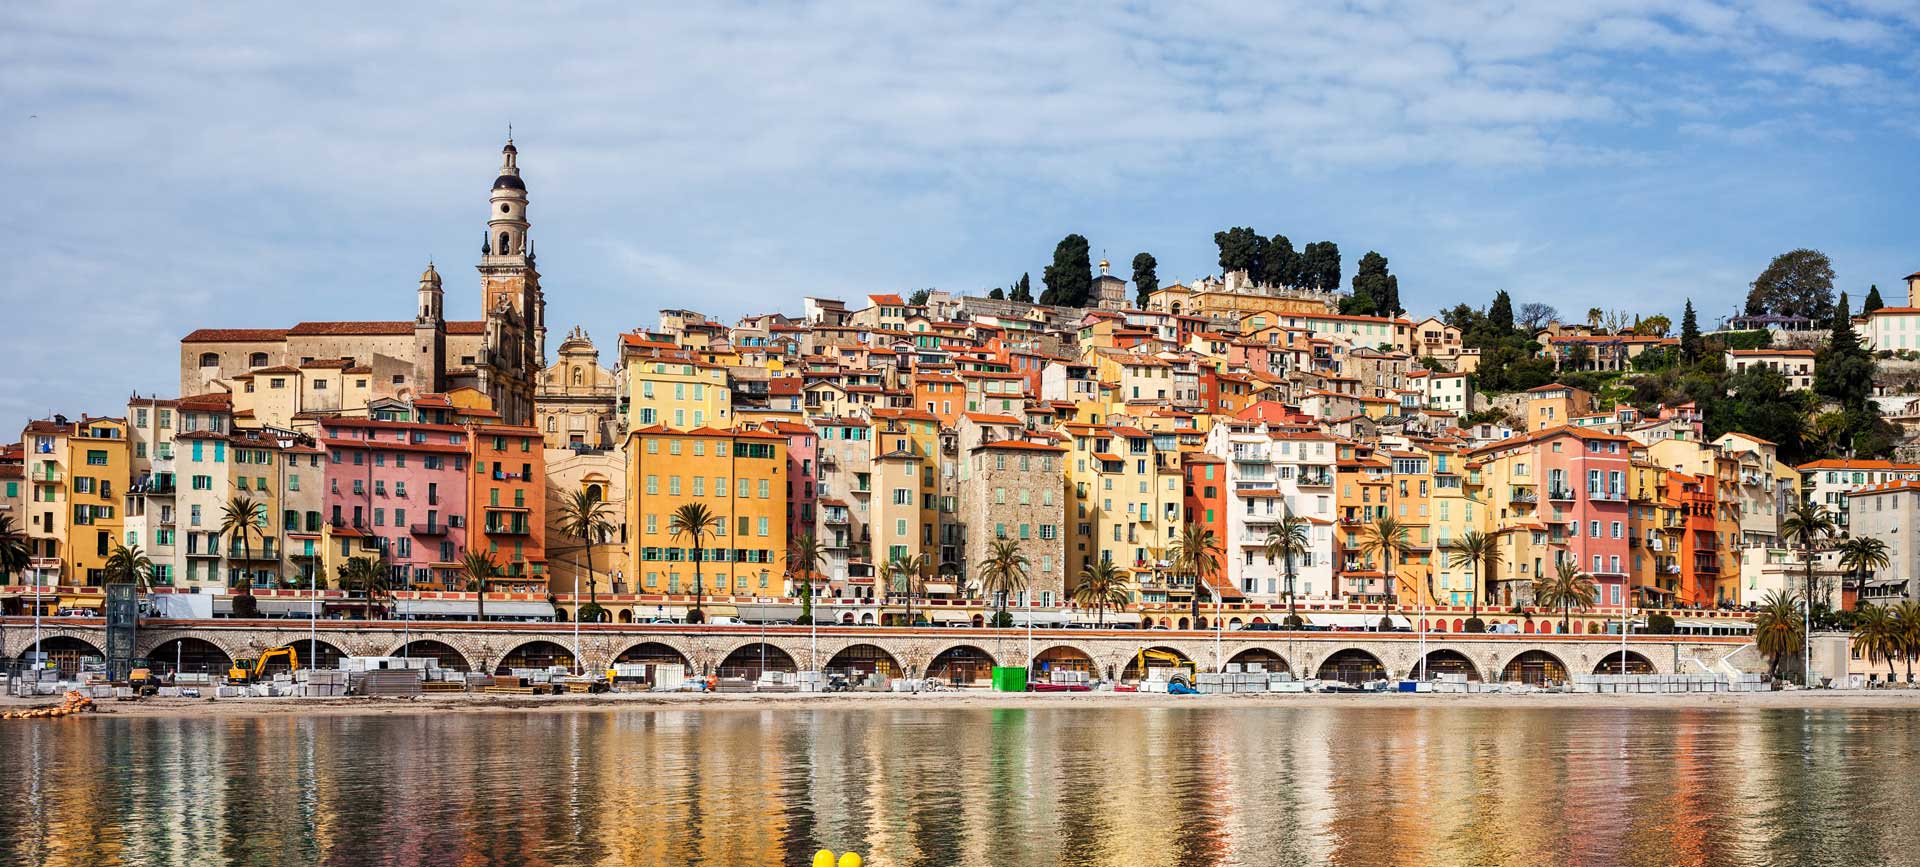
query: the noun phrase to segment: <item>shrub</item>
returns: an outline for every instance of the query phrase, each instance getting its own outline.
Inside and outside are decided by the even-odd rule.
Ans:
[[[1486,624],[1480,617],[1472,617],[1464,622],[1462,631],[1469,633],[1484,633],[1486,630]]]
[[[1674,635],[1675,621],[1670,615],[1656,613],[1649,616],[1647,620],[1646,630],[1648,634],[1663,635]]]

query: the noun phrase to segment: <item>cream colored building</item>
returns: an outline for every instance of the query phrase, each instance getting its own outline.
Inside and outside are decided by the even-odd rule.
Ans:
[[[626,570],[632,561],[626,544],[630,534],[627,504],[627,453],[621,449],[549,448],[545,452],[546,521],[546,557],[553,593],[588,592],[588,551],[584,541],[566,534],[561,527],[563,507],[574,491],[587,491],[608,504],[605,515],[615,530],[595,543],[592,550],[592,568],[600,593],[638,593],[639,585]]]
[[[598,349],[584,330],[576,327],[558,347],[556,363],[542,370],[535,394],[536,425],[542,432],[545,445],[552,450],[574,445],[605,450],[620,441],[622,432],[616,406],[617,380],[614,373],[598,365]]]

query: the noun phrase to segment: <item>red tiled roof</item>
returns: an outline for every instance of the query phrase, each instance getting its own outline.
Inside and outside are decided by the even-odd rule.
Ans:
[[[284,340],[288,333],[287,329],[197,329],[182,339],[183,343],[276,341]]]

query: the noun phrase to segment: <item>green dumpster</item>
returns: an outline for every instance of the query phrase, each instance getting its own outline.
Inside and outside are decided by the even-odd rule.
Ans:
[[[1011,667],[995,666],[992,671],[993,690],[1004,692],[1027,692],[1027,670],[1023,667]]]

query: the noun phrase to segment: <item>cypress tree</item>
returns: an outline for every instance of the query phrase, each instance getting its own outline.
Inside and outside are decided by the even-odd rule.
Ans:
[[[1876,284],[1870,287],[1869,293],[1863,303],[1862,314],[1870,313],[1880,309],[1885,306]]]
[[[1514,314],[1512,302],[1509,293],[1505,290],[1499,290],[1488,311],[1488,321],[1492,328],[1503,338],[1514,331]]]
[[[1701,346],[1701,337],[1694,309],[1689,298],[1686,302],[1683,313],[1680,348],[1683,359],[1689,362],[1697,360],[1700,354]]]

